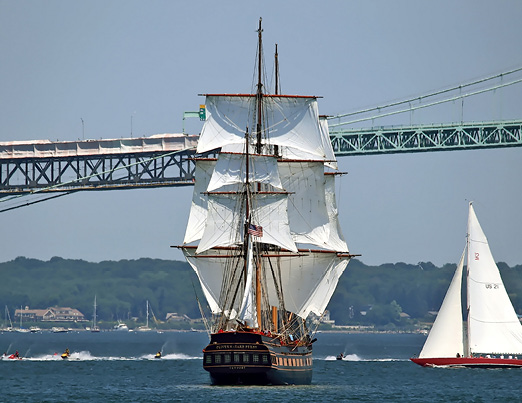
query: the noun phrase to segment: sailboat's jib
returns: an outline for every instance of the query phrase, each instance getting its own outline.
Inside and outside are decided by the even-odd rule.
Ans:
[[[423,366],[482,367],[492,368],[513,367],[522,367],[522,327],[507,293],[501,277],[490,250],[487,239],[478,221],[471,203],[469,207],[467,250],[467,273],[466,277],[467,297],[467,333],[462,333],[462,321],[459,317],[462,308],[460,294],[460,274],[463,264],[463,258],[460,262],[437,318],[427,339],[419,358],[412,358],[413,362]],[[467,347],[462,352],[462,339]]]
[[[462,277],[465,255],[464,251],[453,277],[437,316],[421,352],[418,358],[435,357],[453,357],[459,355],[464,356],[463,323],[461,297]]]

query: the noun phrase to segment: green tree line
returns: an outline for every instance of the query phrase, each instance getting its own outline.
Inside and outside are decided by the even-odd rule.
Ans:
[[[97,315],[99,320],[114,321],[135,318],[144,321],[147,299],[157,319],[164,320],[168,312],[185,314],[192,318],[198,318],[200,314],[195,295],[205,304],[197,278],[187,262],[153,259],[106,261],[96,263],[55,257],[47,261],[20,257],[11,261],[0,264],[0,302],[13,312],[16,308],[28,306],[33,309],[42,309],[53,306],[63,306],[79,309],[88,319],[92,319],[94,295],[97,299]],[[369,266],[353,258],[342,276],[328,307],[331,318],[341,325],[357,324],[382,326],[387,325],[399,326],[412,323],[412,321],[434,320],[430,312],[438,310],[457,266],[451,263],[438,268],[428,261],[415,265],[400,263]],[[522,313],[522,265],[511,267],[504,263],[498,263],[507,291],[518,314]]]

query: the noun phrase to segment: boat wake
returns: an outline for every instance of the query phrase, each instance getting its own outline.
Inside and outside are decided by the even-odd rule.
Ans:
[[[364,358],[361,357],[356,354],[347,354],[340,360],[338,360],[336,356],[331,355],[324,358],[325,361],[338,361],[361,362],[386,362],[405,361],[409,361],[408,359],[390,358],[374,358],[370,359]]]
[[[144,361],[149,360],[153,361],[170,360],[190,360],[199,359],[202,357],[194,356],[189,356],[185,354],[179,353],[166,354],[161,357],[161,359],[156,359],[154,354],[146,354],[138,356],[132,356],[128,357],[120,356],[94,356],[88,351],[81,351],[79,352],[71,352],[70,356],[66,359],[61,358],[61,353],[46,354],[29,357],[23,357],[23,361]]]
[[[366,361],[362,359],[362,358],[355,354],[349,354],[343,356],[342,361]],[[337,357],[335,356],[328,356],[323,360],[328,361],[332,361],[337,360]]]

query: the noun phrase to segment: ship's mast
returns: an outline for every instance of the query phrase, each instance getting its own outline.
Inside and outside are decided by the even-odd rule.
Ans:
[[[262,72],[262,33],[263,31],[261,27],[262,18],[259,19],[258,38],[258,79],[256,96],[257,112],[256,135],[257,133],[256,146],[256,152],[261,155],[261,145],[262,123],[262,99],[263,95]]]
[[[278,53],[278,46],[279,45],[275,44],[275,95],[278,95],[279,93],[279,72]]]
[[[256,97],[257,109],[257,120],[256,129],[257,133],[256,146],[256,152],[261,155],[261,145],[262,123],[263,116],[262,111],[263,86],[262,81],[262,33],[263,31],[261,26],[262,18],[259,19],[258,38],[258,80]],[[256,259],[256,306],[257,322],[259,327],[262,327],[261,318],[261,268],[259,259]]]

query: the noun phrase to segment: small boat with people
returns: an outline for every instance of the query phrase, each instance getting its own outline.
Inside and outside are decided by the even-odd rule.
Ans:
[[[432,328],[418,357],[410,359],[415,363],[422,366],[441,367],[466,367],[499,368],[522,367],[522,326],[507,293],[498,268],[494,260],[486,237],[479,223],[471,202],[469,210],[467,239],[466,246]],[[463,277],[466,279],[467,303],[465,312],[467,312],[467,328],[464,332],[461,292]],[[466,255],[467,257],[467,270],[463,271]]]
[[[343,360],[344,356],[344,355],[343,353],[339,353],[341,354],[337,355],[336,359],[339,360]]]
[[[68,359],[70,356],[70,352],[68,348],[67,347],[62,355],[61,353],[61,358],[64,359]]]
[[[158,359],[162,358],[162,356],[161,351],[158,351],[155,355],[155,357],[153,358]]]
[[[19,354],[19,353],[17,350],[15,353],[8,355],[5,351],[2,357],[2,359],[19,360],[23,359],[22,358]]]

